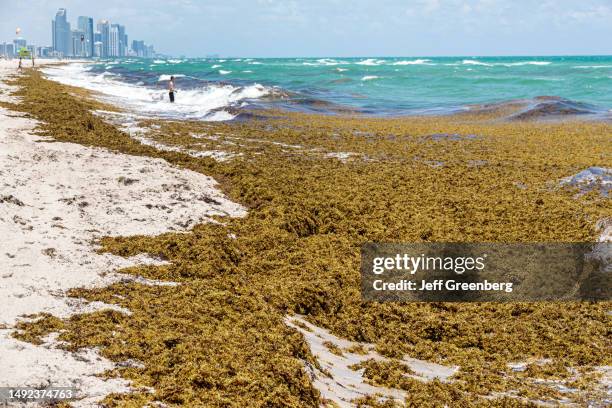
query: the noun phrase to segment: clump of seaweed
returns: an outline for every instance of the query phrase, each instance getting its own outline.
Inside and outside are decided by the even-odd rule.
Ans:
[[[153,400],[181,406],[319,406],[319,397],[301,363],[314,360],[300,335],[283,324],[285,314],[297,313],[347,339],[375,344],[378,352],[393,359],[408,356],[461,367],[452,382],[424,382],[408,377],[401,366],[368,366],[372,382],[408,390],[408,406],[531,406],[539,398],[554,400],[560,396],[541,383],[525,381],[525,377],[547,375],[535,369],[526,373],[513,373],[507,362],[549,358],[553,367],[584,368],[609,364],[609,302],[482,304],[423,303],[403,304],[363,303],[360,296],[359,249],[365,241],[396,242],[530,242],[594,240],[594,223],[609,214],[609,202],[596,193],[574,198],[569,191],[549,188],[548,183],[590,166],[606,166],[611,125],[596,122],[534,123],[494,121],[492,113],[454,117],[382,119],[259,111],[260,120],[224,123],[149,121],[149,136],[162,143],[198,149],[228,149],[241,155],[224,162],[144,145],[92,113],[101,106],[87,95],[74,94],[34,72],[16,79],[23,102],[10,108],[23,111],[41,120],[40,132],[57,140],[102,147],[129,154],[157,157],[216,178],[230,198],[249,207],[248,217],[196,226],[189,234],[103,238],[100,250],[123,256],[147,253],[169,260],[169,265],[129,268],[123,272],[182,283],[178,286],[144,286],[130,281],[103,288],[73,290],[70,295],[118,305],[133,311],[130,317],[111,310],[75,316],[62,322],[60,338],[72,350],[96,345],[104,356],[116,361],[134,360],[142,362],[142,367],[121,367],[111,373],[156,390],[152,394],[110,395],[105,402],[108,406],[141,406]],[[20,326],[22,338],[32,341],[60,324],[46,319]],[[440,142],[422,142],[430,134],[479,135]],[[352,152],[354,158],[345,162],[324,156],[328,152]],[[385,406],[374,396],[355,402],[360,406]],[[583,389],[591,396],[595,377],[586,377]],[[428,167],[427,161],[444,161],[444,167]],[[578,391],[569,395],[578,403],[585,396]],[[219,136],[194,141],[193,134]],[[487,163],[474,168],[474,161]],[[516,189],[516,182],[529,187]]]

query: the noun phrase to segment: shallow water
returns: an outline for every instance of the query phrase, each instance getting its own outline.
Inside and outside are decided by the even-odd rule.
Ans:
[[[339,106],[352,108],[364,113],[379,115],[430,113],[446,113],[464,109],[469,104],[505,101],[513,99],[528,99],[543,95],[557,96],[592,105],[595,110],[607,111],[612,108],[612,56],[580,56],[576,57],[496,57],[366,58],[295,58],[273,59],[239,58],[189,59],[130,59],[102,61],[87,67],[90,85],[136,105],[144,112],[199,118],[222,120],[233,117],[228,113],[219,113],[219,109],[242,106],[246,103],[266,106],[273,104],[292,109],[311,111],[335,112]],[[176,105],[168,108],[164,90],[170,75],[175,75],[179,92]],[[73,66],[72,78],[81,75]]]

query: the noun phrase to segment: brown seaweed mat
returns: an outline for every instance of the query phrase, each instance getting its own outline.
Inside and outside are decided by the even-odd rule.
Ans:
[[[362,367],[370,382],[407,390],[408,407],[532,406],[537,401],[572,401],[580,405],[604,403],[597,366],[610,365],[610,303],[457,304],[445,303],[383,304],[361,302],[359,290],[359,248],[363,242],[500,242],[595,241],[597,221],[611,215],[609,200],[595,191],[578,196],[572,189],[559,188],[559,180],[591,166],[611,167],[612,126],[604,123],[571,121],[539,123],[501,120],[497,111],[445,117],[385,118],[313,115],[258,110],[252,119],[222,123],[141,120],[139,124],[151,145],[145,145],[92,111],[113,109],[90,98],[85,92],[46,80],[34,70],[16,80],[23,102],[10,108],[22,111],[41,121],[40,132],[57,140],[103,147],[123,153],[163,158],[173,164],[215,177],[229,198],[248,207],[249,215],[241,219],[219,218],[220,224],[198,225],[190,233],[103,239],[101,249],[123,257],[146,252],[172,262],[168,265],[130,268],[125,273],[182,283],[177,286],[147,286],[132,282],[93,290],[73,290],[70,295],[119,305],[133,311],[129,316],[112,310],[80,315],[63,321],[49,315],[20,327],[17,337],[36,343],[43,334],[59,330],[68,350],[97,346],[105,357],[117,362],[138,361],[143,365],[123,365],[106,375],[127,377],[140,390],[130,395],[111,395],[103,402],[110,407],[140,407],[155,400],[171,406],[202,407],[317,407],[321,400],[302,364],[304,360],[317,364],[301,334],[283,324],[285,315],[296,313],[346,339],[375,343],[378,352],[393,359],[408,356],[461,367],[451,383],[423,382],[406,377],[403,364],[369,362]],[[215,150],[232,154],[227,161],[197,156],[192,152]],[[362,406],[391,405],[368,397],[358,403]],[[527,362],[524,371],[510,369],[509,362]]]

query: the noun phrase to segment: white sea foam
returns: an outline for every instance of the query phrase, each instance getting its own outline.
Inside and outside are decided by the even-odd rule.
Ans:
[[[262,63],[257,61],[253,61],[248,63],[251,65],[262,65]]]
[[[213,65],[211,68],[213,68],[213,69],[222,67],[222,65],[218,64]]]
[[[355,63],[358,65],[375,66],[380,65],[386,61],[382,60],[376,59],[369,58]]]
[[[158,82],[167,81],[168,81],[172,78],[170,77],[173,76],[176,78],[185,77],[185,75],[181,74],[176,74],[172,75],[168,74],[163,74],[158,78]]]
[[[497,66],[503,66],[507,67],[520,66],[529,65],[544,66],[552,64],[550,61],[522,61],[507,63],[487,63],[475,60],[466,59],[462,61],[462,65],[469,65],[490,66],[488,67]],[[454,65],[452,64],[446,64],[449,65]]]
[[[325,58],[321,59],[318,59],[317,62],[321,65],[323,65],[330,66],[338,65],[342,62],[337,61],[333,59]]]
[[[433,65],[435,64],[430,64],[432,60],[426,59],[418,59],[414,60],[406,60],[398,61],[392,64],[393,65]]]
[[[523,61],[521,62],[508,63],[492,64],[494,65],[515,66],[531,65],[542,66],[550,65],[552,63],[548,61]]]
[[[360,80],[365,81],[367,81],[381,78],[379,76],[371,75],[367,75],[369,76],[365,76]]]
[[[492,66],[492,64],[480,62],[481,61],[471,60],[464,60],[463,59],[462,64],[467,65],[475,65],[488,66]]]
[[[153,64],[164,64],[167,62],[164,60],[155,60],[154,59]]]
[[[230,74],[232,71],[223,70],[219,70],[219,74],[224,75]]]
[[[178,64],[183,62],[183,60],[179,59],[170,59],[166,61],[169,63],[174,64]]]
[[[226,120],[233,119],[233,115],[222,109],[234,106],[239,106],[245,101],[262,97],[270,93],[271,89],[258,84],[241,87],[234,86],[227,84],[213,84],[196,89],[180,90],[180,80],[177,84],[178,90],[175,103],[168,103],[168,95],[164,89],[140,86],[119,81],[106,75],[94,75],[89,73],[87,65],[75,63],[63,66],[44,68],[43,72],[50,78],[64,84],[80,87],[98,92],[102,99],[135,111],[140,114],[164,117],[178,117],[190,119],[213,120]]]
[[[612,65],[583,65],[579,66],[575,66],[572,68],[579,69],[597,69],[608,68],[612,68]]]
[[[335,71],[342,72],[348,71],[349,70],[345,68],[341,68],[339,67],[335,69],[337,70]]]

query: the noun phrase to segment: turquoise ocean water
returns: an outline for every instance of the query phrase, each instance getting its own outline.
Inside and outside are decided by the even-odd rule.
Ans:
[[[387,115],[451,112],[470,104],[505,101],[546,95],[566,98],[572,101],[588,104],[595,112],[612,110],[612,56],[575,56],[570,57],[491,57],[297,58],[268,59],[258,58],[162,59],[129,59],[105,61],[81,67],[88,77],[87,86],[107,93],[150,112],[163,112],[190,117],[210,118],[222,108],[272,104],[291,109],[314,111],[332,111],[338,106],[354,108],[366,114]],[[177,105],[167,110],[164,90],[169,75],[175,75],[178,89]]]

